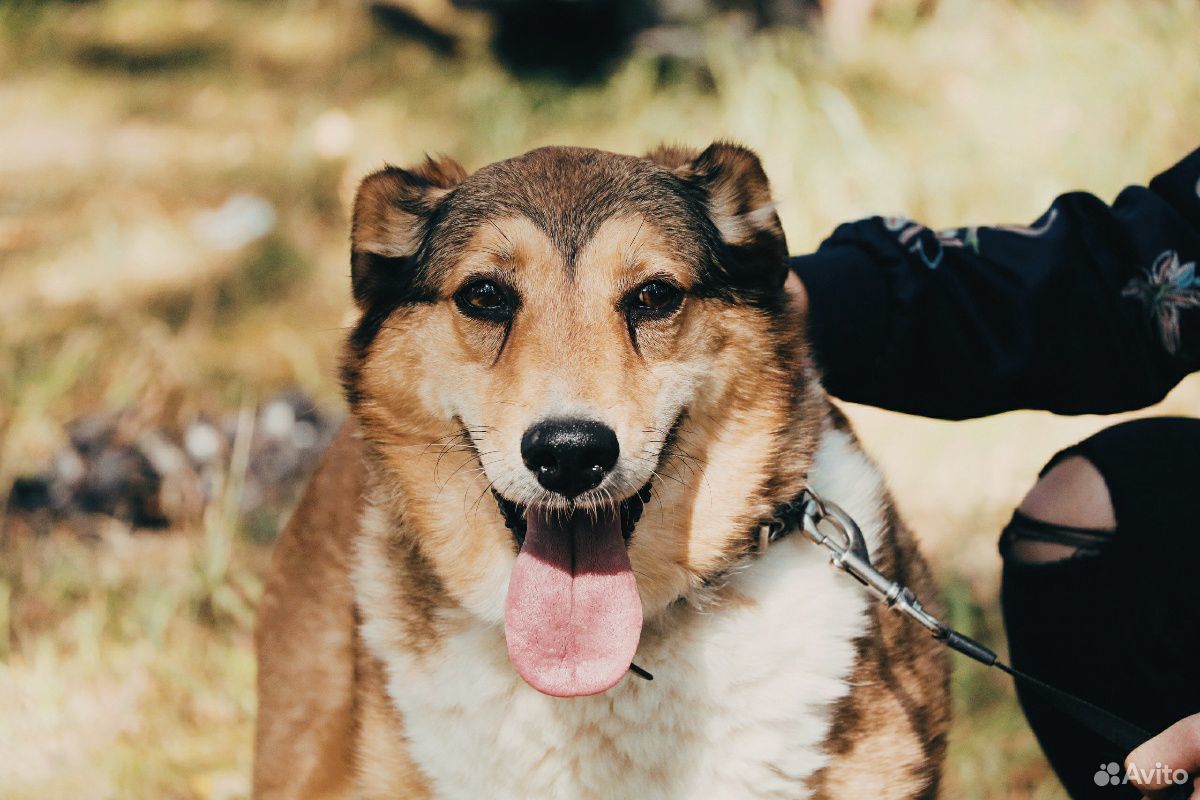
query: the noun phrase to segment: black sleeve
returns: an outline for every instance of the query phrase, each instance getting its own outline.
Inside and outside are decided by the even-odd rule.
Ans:
[[[907,219],[877,217],[839,226],[815,253],[791,261],[809,293],[809,332],[830,393],[846,400],[931,417],[962,419],[1017,409],[1044,409],[1064,414],[1106,413],[1135,409],[1157,402],[1187,374],[1200,368],[1200,283],[1195,272],[1200,253],[1200,153],[1199,149],[1145,187],[1128,187],[1109,206],[1086,192],[1062,195],[1033,225],[960,228],[936,232]]]

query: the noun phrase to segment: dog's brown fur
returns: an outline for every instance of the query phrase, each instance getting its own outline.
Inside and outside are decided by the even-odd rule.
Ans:
[[[357,679],[356,654],[362,651],[357,636],[350,565],[353,534],[356,529],[363,484],[362,451],[351,426],[345,426],[331,446],[275,550],[258,615],[256,646],[259,655],[258,690],[259,713],[256,734],[255,797],[345,797],[350,791],[355,745],[354,693]]]
[[[755,522],[801,489],[829,408],[820,392],[796,315],[781,296],[787,250],[762,169],[749,150],[718,144],[701,153],[669,147],[642,159],[566,148],[546,148],[468,175],[450,160],[431,161],[413,170],[387,169],[365,179],[355,203],[352,289],[363,315],[349,342],[342,372],[354,419],[340,434],[278,545],[259,616],[259,708],[254,785],[256,797],[430,797],[427,782],[406,752],[404,724],[385,691],[386,653],[429,654],[468,617],[493,613],[496,569],[515,547],[487,493],[489,484],[522,502],[531,499],[502,461],[531,419],[564,399],[611,412],[623,441],[648,453],[672,436],[684,446],[660,455],[659,470],[675,457],[705,481],[705,514],[697,514],[700,481],[656,482],[654,514],[640,523],[629,548],[644,605],[653,611],[709,584],[720,592],[721,577],[751,550]],[[826,747],[836,758],[809,781],[815,797],[934,796],[947,722],[945,663],[933,642],[895,617],[880,614],[860,643],[853,690],[837,707]],[[522,298],[520,317],[506,326],[468,318],[453,309],[456,289],[481,274],[503,282]],[[635,323],[620,313],[620,299],[645,281],[663,277],[687,290],[684,304],[674,316]],[[907,531],[894,519],[880,546],[880,565],[926,594],[930,577]],[[673,429],[656,402],[671,392],[687,396]]]

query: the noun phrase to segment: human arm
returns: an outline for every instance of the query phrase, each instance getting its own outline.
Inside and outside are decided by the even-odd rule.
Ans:
[[[1109,206],[1089,193],[1064,194],[1031,226],[972,227],[936,232],[906,219],[877,217],[839,226],[814,254],[792,260],[807,295],[810,335],[829,390],[843,399],[909,413],[952,419],[978,417],[1024,407],[1066,414],[1107,413],[1140,408],[1158,401],[1186,375],[1200,368],[1200,289],[1195,266],[1200,257],[1200,153],[1199,149],[1143,187],[1129,187]]]

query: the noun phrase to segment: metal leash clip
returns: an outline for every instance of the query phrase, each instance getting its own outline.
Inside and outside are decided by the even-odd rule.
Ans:
[[[837,505],[818,496],[808,488],[801,497],[800,529],[808,538],[828,551],[833,565],[849,574],[865,586],[887,606],[913,619],[939,638],[945,638],[947,628],[942,622],[925,610],[922,604],[911,589],[885,576],[873,567],[863,533],[853,518]],[[826,523],[840,534],[842,541],[838,541],[821,529],[821,523]]]
[[[807,487],[797,498],[780,509],[775,518],[765,523],[760,535],[763,544],[781,537],[791,530],[798,529],[808,538],[828,551],[833,565],[856,579],[888,607],[912,619],[931,632],[934,637],[954,649],[988,666],[994,666],[999,658],[995,652],[973,639],[955,631],[925,609],[912,590],[880,573],[872,564],[865,539],[860,528],[850,515],[833,502],[824,499]],[[838,536],[831,536],[821,529],[823,524],[837,532]]]

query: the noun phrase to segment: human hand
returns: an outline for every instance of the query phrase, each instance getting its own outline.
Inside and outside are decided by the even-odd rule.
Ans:
[[[1129,779],[1147,798],[1162,798],[1179,785],[1174,780],[1180,770],[1186,773],[1186,780],[1193,789],[1190,800],[1200,800],[1200,713],[1183,719],[1138,747],[1126,759],[1126,768]]]

